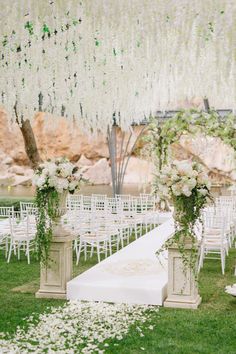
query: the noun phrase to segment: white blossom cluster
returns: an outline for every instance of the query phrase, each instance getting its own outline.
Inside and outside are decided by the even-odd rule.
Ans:
[[[171,195],[178,196],[183,195],[187,197],[190,197],[194,188],[198,189],[199,193],[205,196],[208,194],[211,184],[208,176],[203,170],[200,164],[198,164],[189,160],[184,160],[180,161],[176,160],[169,165],[163,167],[161,173],[157,176],[158,194],[160,199],[163,200],[171,198]]]
[[[231,286],[230,285],[225,287],[225,292],[228,294],[236,297],[236,283]]]
[[[15,354],[38,353],[73,354],[77,353],[88,354],[104,354],[109,346],[109,339],[121,340],[128,332],[131,325],[138,323],[137,330],[141,337],[145,335],[142,332],[142,328],[145,322],[150,319],[151,313],[158,311],[158,307],[121,304],[113,304],[94,302],[81,302],[75,301],[58,308],[54,308],[50,313],[40,315],[38,323],[34,325],[33,318],[30,318],[28,322],[29,326],[27,331],[18,328],[13,339],[9,340],[4,339],[0,339],[0,354]],[[152,330],[154,326],[150,325],[148,328]]]
[[[51,188],[55,188],[59,194],[64,191],[68,191],[73,194],[75,190],[79,188],[82,178],[79,172],[77,167],[66,159],[64,158],[57,158],[56,160],[50,161],[45,162],[38,167],[33,178],[33,184],[40,190]]]
[[[132,122],[140,122],[151,113],[161,110],[178,108],[187,100],[207,96],[213,108],[236,108],[236,91],[235,78],[236,74],[235,55],[236,39],[235,34],[236,2],[227,0],[200,0],[196,1],[182,0],[129,0],[82,0],[59,1],[37,0],[0,0],[1,10],[0,43],[0,99],[12,120],[17,109],[18,117],[33,119],[34,113],[39,110],[39,92],[42,100],[40,109],[56,116],[63,114],[72,119],[78,119],[80,126],[88,130],[107,132],[107,127],[112,124],[114,115],[122,128],[127,130]]]

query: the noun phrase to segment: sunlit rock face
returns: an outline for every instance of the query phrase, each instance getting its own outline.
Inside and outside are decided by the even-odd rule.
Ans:
[[[102,158],[109,158],[109,152],[106,139],[106,136],[99,134],[95,136],[88,132],[84,132],[80,129],[79,124],[72,123],[63,117],[59,118],[45,118],[43,114],[37,114],[32,124],[39,151],[41,156],[44,160],[58,156],[66,156],[72,161],[77,162],[82,156],[95,162]],[[8,156],[12,158],[14,163],[21,165],[25,165],[29,164],[25,151],[22,135],[17,124],[11,124],[9,127],[6,115],[0,111],[0,150]],[[136,138],[140,128],[136,128],[132,136],[130,142],[130,148],[136,139]],[[118,146],[121,139],[121,133],[118,132],[117,138]],[[129,137],[129,132],[125,136],[124,147]]]
[[[105,137],[101,136],[94,137],[81,131],[78,126],[74,126],[65,119],[63,118],[45,120],[43,114],[38,114],[34,120],[32,126],[36,139],[39,151],[41,156],[44,160],[58,156],[66,156],[75,162],[79,160],[82,155],[89,159],[98,159],[104,157],[108,158],[109,155]],[[28,165],[29,163],[25,151],[22,135],[17,124],[12,124],[8,126],[6,115],[0,112],[0,150],[12,158],[14,163],[21,165]]]
[[[227,145],[219,138],[215,137],[205,136],[202,134],[198,134],[197,136],[185,135],[182,136],[177,144],[175,144],[173,149],[175,157],[179,159],[194,157],[202,163],[203,163],[209,172],[213,179],[219,182],[230,181],[236,181],[236,164],[235,153],[232,147]]]
[[[92,184],[111,184],[111,171],[109,161],[109,152],[105,136],[100,135],[94,136],[80,130],[78,125],[74,125],[64,118],[46,120],[42,114],[37,114],[32,125],[40,155],[43,160],[55,157],[65,156],[75,163],[82,169],[85,178],[89,179]],[[5,185],[17,183],[21,183],[22,177],[28,177],[32,171],[29,168],[29,162],[25,152],[23,137],[17,124],[8,125],[7,117],[4,112],[0,112],[0,176],[2,176],[0,183]],[[125,178],[125,183],[143,184],[152,179],[151,170],[147,161],[132,157]],[[130,150],[141,128],[136,127],[131,137],[128,152]],[[117,139],[117,145],[121,146],[122,134],[118,130]],[[130,136],[129,132],[125,134],[123,146],[125,147]],[[120,156],[119,149],[116,156]]]
[[[91,179],[92,184],[111,184],[110,166],[108,158],[109,154],[106,137],[100,135],[94,136],[86,134],[79,129],[78,125],[72,125],[64,118],[57,118],[57,120],[46,120],[42,114],[38,114],[35,118],[33,128],[41,157],[45,160],[49,158],[60,156],[65,156],[74,162],[83,169],[86,177]],[[219,182],[236,181],[236,170],[235,155],[233,149],[223,143],[219,138],[207,137],[200,135],[194,137],[189,135],[183,135],[178,143],[174,144],[173,149],[174,158],[183,159],[194,157],[205,165],[214,181]],[[21,183],[21,180],[32,175],[32,170],[29,169],[29,162],[26,155],[22,135],[17,124],[8,125],[6,115],[0,111],[0,184],[4,184]],[[139,184],[144,185],[152,181],[155,170],[153,163],[140,159],[137,155],[131,157],[124,180],[128,184]],[[140,127],[136,127],[132,136],[130,145],[131,147],[141,129]],[[117,140],[120,146],[122,135],[118,131]],[[129,137],[129,132],[125,136],[124,147]],[[142,143],[139,143],[138,149],[142,147]],[[116,156],[120,157],[119,150]]]

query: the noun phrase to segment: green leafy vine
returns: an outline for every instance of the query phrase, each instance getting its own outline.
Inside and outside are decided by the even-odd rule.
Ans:
[[[59,205],[59,197],[58,193],[55,188],[41,189],[37,188],[36,192],[36,196],[35,203],[38,209],[37,220],[36,246],[36,251],[38,258],[43,265],[47,266],[49,259],[49,252],[52,239],[52,223],[56,216],[55,210],[57,210]]]
[[[159,255],[165,250],[176,244],[181,255],[185,273],[189,266],[191,268],[195,277],[197,277],[196,268],[198,257],[198,245],[196,235],[194,229],[198,221],[202,224],[201,214],[201,210],[206,207],[208,201],[212,199],[209,189],[205,186],[206,194],[207,195],[203,195],[199,192],[199,188],[196,186],[192,191],[191,196],[188,197],[184,195],[176,196],[172,193],[171,196],[175,212],[174,213],[175,231],[173,236],[164,243],[162,247],[158,250],[157,255]],[[189,254],[185,252],[186,243],[190,243],[191,247]]]

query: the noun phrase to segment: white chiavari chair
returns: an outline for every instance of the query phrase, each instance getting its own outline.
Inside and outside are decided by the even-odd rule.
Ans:
[[[13,206],[11,207],[0,207],[0,249],[4,250],[5,254],[6,259],[7,258],[8,252],[8,248],[10,233],[9,218],[14,212],[14,208]]]
[[[14,212],[9,218],[11,238],[10,241],[10,245],[8,257],[7,262],[9,263],[11,258],[12,250],[17,251],[18,259],[20,259],[20,254],[22,249],[26,256],[28,264],[30,264],[30,252],[34,246],[34,242],[36,234],[36,224],[30,220],[30,216],[28,213],[22,220],[21,216],[21,212]]]
[[[227,250],[226,223],[226,219],[221,215],[211,211],[206,210],[203,214],[203,225],[204,223],[203,235],[200,247],[200,256],[199,261],[198,272],[203,265],[204,259],[221,259],[221,264],[222,274],[226,273],[225,272],[225,262]]]

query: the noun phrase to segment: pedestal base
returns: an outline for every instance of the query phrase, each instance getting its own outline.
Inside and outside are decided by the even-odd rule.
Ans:
[[[56,224],[53,228],[53,235],[52,242],[50,247],[49,256],[49,263],[47,267],[41,265],[40,283],[40,287],[39,291],[35,294],[36,298],[66,299],[66,292],[67,282],[72,279],[72,241],[74,238],[72,235],[68,234],[68,231],[64,229],[62,225]]]
[[[39,290],[36,294],[35,292],[35,297],[38,298],[44,298],[61,299],[67,299],[66,292],[62,293],[52,292],[54,291],[48,292],[44,292]]]
[[[164,307],[174,308],[191,309],[197,309],[200,304],[202,300],[202,298],[198,295],[195,300],[190,302],[186,301],[180,301],[170,300],[167,298],[164,303]]]
[[[164,303],[164,307],[178,308],[189,309],[197,309],[201,302],[201,298],[198,293],[198,285],[196,281],[195,276],[192,269],[189,264],[183,264],[183,260],[182,255],[179,250],[178,245],[174,244],[168,249],[168,283],[167,298]],[[186,242],[184,252],[190,263],[192,247],[191,242]]]

